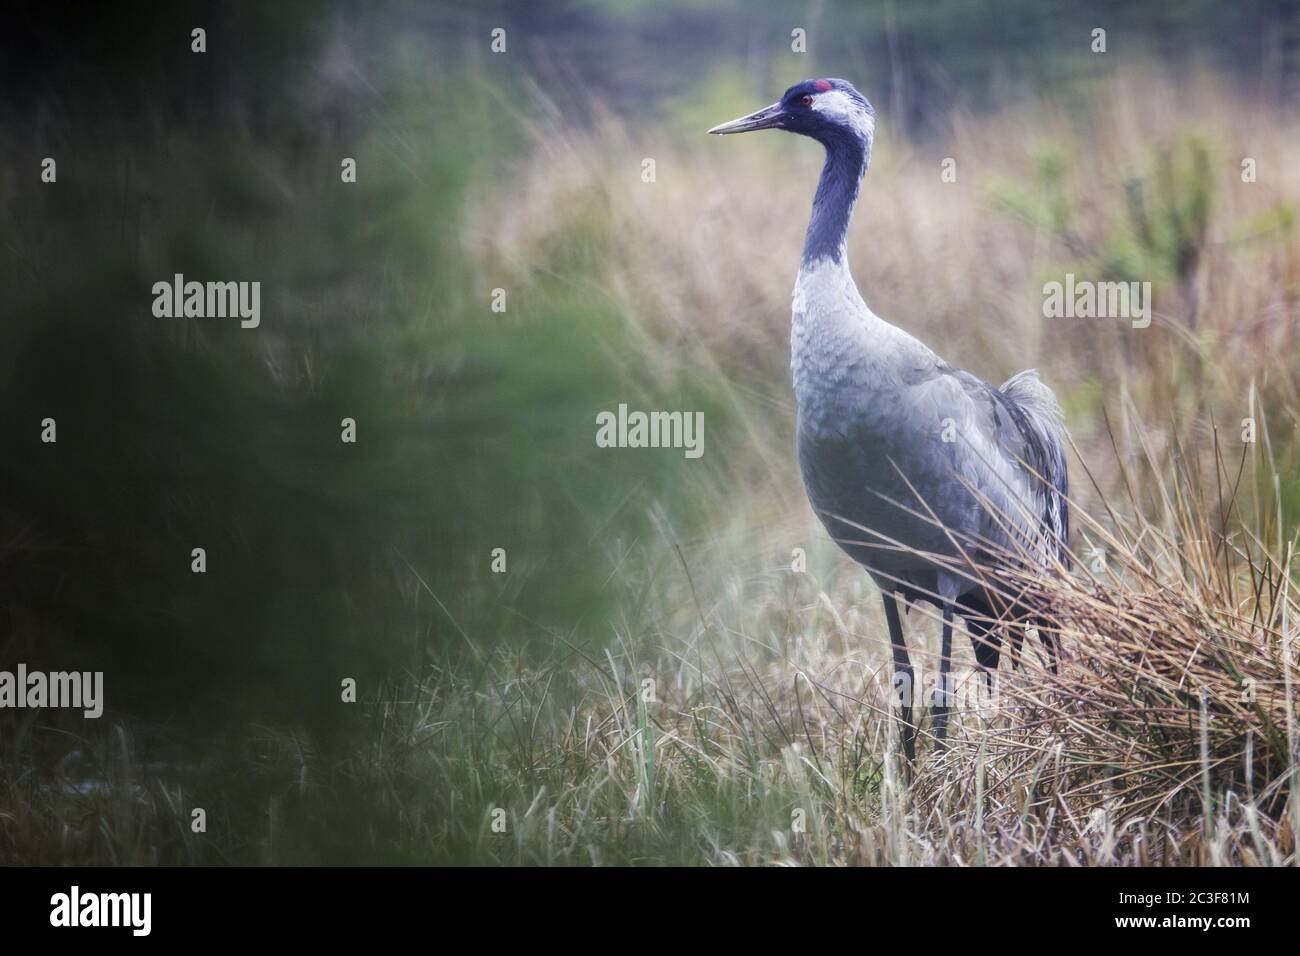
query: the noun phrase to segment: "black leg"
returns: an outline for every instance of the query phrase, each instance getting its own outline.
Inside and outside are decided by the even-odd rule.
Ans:
[[[999,663],[1001,647],[1001,636],[992,629],[990,622],[976,613],[964,618],[970,635],[977,664],[980,669],[987,691],[991,694],[994,688],[994,677]]]
[[[914,675],[904,640],[894,592],[881,590],[893,652],[894,668],[894,686],[901,705],[901,724],[900,732],[905,753],[909,761],[915,760],[915,737],[916,729],[912,719],[915,690]]]
[[[949,684],[953,614],[953,605],[945,604],[943,610],[940,670],[934,710],[934,733],[941,746],[946,738],[947,724],[950,709],[952,693]]]
[[[1058,670],[1059,649],[1057,635],[1050,630],[1045,619],[1039,617],[1035,622],[1040,639],[1046,651],[1048,659],[1048,666],[1051,673],[1056,674]]]
[[[1020,654],[1025,632],[1025,628],[1022,624],[1016,623],[1008,624],[1008,640],[1010,645],[1012,669],[1017,671],[1020,667]]]

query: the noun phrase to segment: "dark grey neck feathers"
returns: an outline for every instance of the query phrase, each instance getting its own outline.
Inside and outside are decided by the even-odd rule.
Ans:
[[[808,227],[803,255],[804,265],[824,257],[839,263],[844,253],[846,232],[869,156],[869,146],[863,139],[847,131],[835,130],[820,138],[825,148],[826,156],[818,187],[814,198],[812,216]]]

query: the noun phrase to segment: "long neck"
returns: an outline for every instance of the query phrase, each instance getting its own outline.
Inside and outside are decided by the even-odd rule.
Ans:
[[[844,259],[847,229],[858,194],[861,181],[867,166],[870,146],[858,138],[844,133],[824,140],[826,158],[814,200],[811,219],[808,227],[802,261],[807,264],[822,258],[829,258],[838,263]]]

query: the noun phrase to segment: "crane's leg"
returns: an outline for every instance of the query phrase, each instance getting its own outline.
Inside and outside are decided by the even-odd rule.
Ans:
[[[1010,647],[1012,668],[1013,671],[1020,669],[1020,654],[1025,632],[1025,626],[1019,623],[1013,623],[1008,625],[1008,639]]]
[[[988,622],[977,613],[964,618],[970,635],[977,664],[984,680],[986,690],[991,694],[994,688],[994,677],[998,666],[1001,649],[1001,637]]]
[[[912,719],[915,692],[914,673],[908,654],[898,613],[895,592],[882,590],[882,596],[893,652],[895,690],[899,697],[901,708],[901,723],[900,734],[908,761],[915,760],[915,737],[916,729]]]
[[[1047,654],[1049,671],[1055,675],[1058,671],[1059,645],[1057,635],[1049,629],[1046,619],[1038,616],[1035,621],[1039,637]]]
[[[945,603],[943,609],[941,651],[939,681],[936,690],[937,697],[934,708],[934,734],[941,747],[946,738],[947,725],[951,702],[952,693],[949,681],[953,616],[953,607],[951,603]]]

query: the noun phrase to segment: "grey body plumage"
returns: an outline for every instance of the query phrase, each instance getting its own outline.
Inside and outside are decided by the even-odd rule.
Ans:
[[[1031,369],[996,388],[941,360],[927,345],[875,315],[860,294],[848,268],[846,231],[871,154],[875,124],[872,106],[844,80],[816,80],[792,86],[777,104],[710,131],[724,133],[779,127],[821,141],[826,153],[794,292],[790,359],[798,407],[797,456],[810,503],[833,539],[871,574],[883,593],[899,681],[910,686],[913,676],[899,625],[895,596],[934,603],[944,614],[941,672],[947,680],[953,614],[965,616],[981,667],[996,669],[1000,639],[994,618],[1017,620],[1015,627],[1036,623],[1035,609],[1015,606],[981,572],[1016,562],[1047,568],[1065,564],[1068,533],[1067,477],[1060,409],[1053,395]],[[910,757],[914,751],[910,695],[903,702],[904,743]],[[947,705],[935,706],[935,736],[945,737]],[[1040,633],[1055,665],[1055,648],[1040,626]]]

